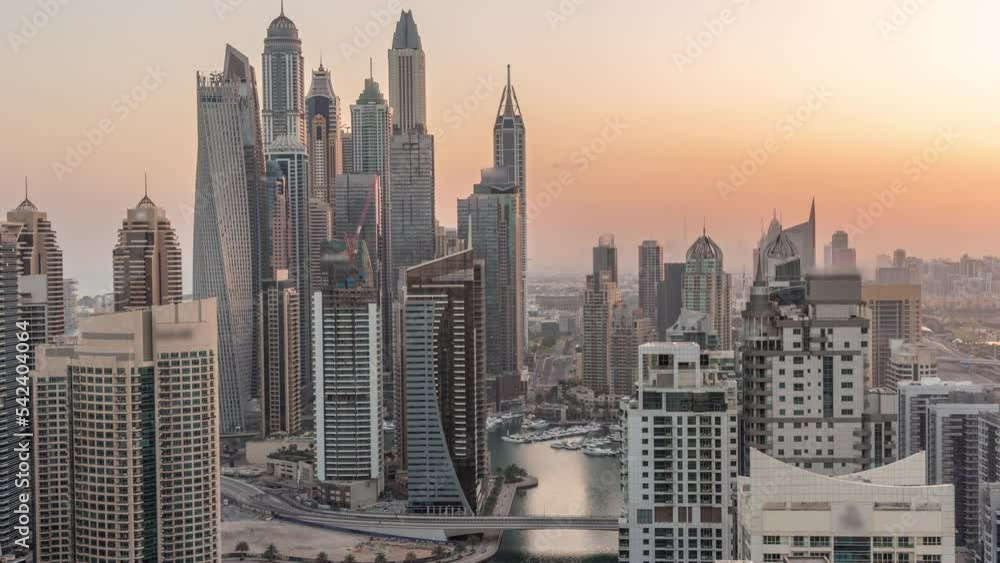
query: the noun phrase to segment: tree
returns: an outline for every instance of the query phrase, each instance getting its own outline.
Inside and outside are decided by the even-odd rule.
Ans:
[[[417,555],[413,552],[411,551],[406,553],[404,560],[405,562],[410,563],[417,561]]]
[[[443,559],[448,554],[447,551],[443,545],[436,545],[432,551],[432,556],[436,559]]]
[[[235,551],[240,554],[240,560],[244,560],[246,554],[250,548],[246,541],[239,541],[235,547]]]
[[[270,544],[265,551],[263,555],[266,560],[271,561],[276,561],[280,555],[280,552],[274,544]]]
[[[328,554],[324,551],[320,551],[315,559],[315,563],[329,563],[330,561]]]
[[[349,554],[344,557],[343,562],[344,563],[356,563],[356,559],[353,554]]]
[[[380,552],[375,555],[374,563],[388,563],[388,560],[386,554],[382,552]]]

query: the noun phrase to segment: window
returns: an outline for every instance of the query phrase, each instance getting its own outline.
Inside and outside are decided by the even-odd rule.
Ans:
[[[919,563],[940,563],[942,560],[942,556],[939,554],[925,554],[921,555],[920,554]]]
[[[911,563],[911,555],[908,553],[904,553],[900,552],[902,553],[897,553],[896,558],[897,556],[897,563]]]
[[[873,555],[873,563],[893,563],[893,553],[889,552],[875,552]]]
[[[781,536],[763,536],[763,545],[781,545]]]
[[[804,547],[805,545],[805,537],[803,536],[794,536],[793,539],[793,546],[796,547]]]
[[[913,538],[906,536],[901,536],[897,538],[897,543],[898,547],[903,548],[912,548],[914,544],[913,543]]]
[[[652,510],[648,509],[637,509],[637,523],[642,524],[649,524],[653,522],[653,515]]]
[[[810,536],[810,545],[813,547],[829,547],[830,543],[829,537],[825,536]]]
[[[922,545],[933,546],[941,546],[941,537],[922,537]]]
[[[773,553],[764,553],[764,559],[765,563],[778,562],[782,561],[782,555]]]
[[[873,540],[873,546],[876,548],[889,548],[893,547],[893,537],[874,537]]]

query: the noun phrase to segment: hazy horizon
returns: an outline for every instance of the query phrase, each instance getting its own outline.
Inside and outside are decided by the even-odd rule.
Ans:
[[[400,9],[412,10],[427,58],[429,127],[436,135],[437,214],[443,225],[455,225],[455,199],[465,196],[491,161],[492,128],[506,66],[510,64],[527,131],[528,199],[535,208],[529,221],[529,273],[582,272],[589,268],[590,250],[602,232],[615,233],[622,272],[634,273],[639,242],[649,238],[676,243],[665,258],[676,260],[703,226],[725,251],[728,271],[749,269],[752,248],[775,208],[787,225],[802,223],[815,196],[817,208],[817,257],[833,231],[850,224],[860,266],[870,269],[876,255],[901,247],[921,257],[997,254],[998,238],[992,217],[1000,175],[989,154],[997,149],[1000,42],[993,30],[1000,6],[971,0],[948,4],[913,0],[849,0],[833,4],[720,0],[680,4],[645,0],[627,4],[596,0],[513,0],[484,11],[457,0],[326,3],[286,0],[285,13],[299,26],[306,66],[306,90],[321,54],[345,109],[358,97],[372,57],[375,77],[386,91],[386,54]],[[278,15],[279,3],[224,0],[162,4],[115,1],[96,3],[19,0],[0,5],[7,45],[0,50],[15,81],[8,93],[7,135],[0,140],[4,214],[21,200],[25,175],[29,178],[32,201],[49,214],[63,250],[66,276],[80,279],[81,294],[111,288],[111,252],[124,212],[143,196],[143,173],[148,171],[150,198],[166,209],[183,243],[185,290],[190,290],[196,133],[195,72],[220,70],[227,42],[249,56],[261,85],[260,59],[266,27]],[[67,148],[85,141],[104,119],[111,126],[90,154],[67,162]],[[858,211],[884,208],[868,225]],[[734,168],[755,169],[741,186]],[[56,13],[38,17],[51,2]]]

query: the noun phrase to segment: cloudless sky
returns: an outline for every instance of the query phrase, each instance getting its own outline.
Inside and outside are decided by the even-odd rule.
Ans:
[[[997,230],[1000,66],[999,4],[985,0],[841,0],[835,3],[806,0],[509,0],[502,2],[459,0],[286,0],[285,12],[299,26],[308,73],[323,58],[345,107],[357,99],[373,57],[375,77],[387,92],[387,51],[400,8],[412,9],[427,56],[430,127],[437,135],[437,210],[442,224],[455,225],[455,200],[467,194],[491,159],[491,132],[506,66],[510,65],[527,128],[529,200],[541,209],[529,221],[529,269],[538,272],[582,272],[589,266],[590,250],[601,232],[615,233],[624,272],[635,270],[638,243],[648,237],[668,242],[668,259],[677,259],[704,224],[726,253],[727,268],[737,273],[747,267],[763,222],[777,209],[787,225],[804,220],[812,197],[817,199],[820,257],[832,231],[852,223],[861,264],[869,267],[876,255],[900,247],[923,257],[998,254]],[[0,138],[1,210],[20,202],[24,175],[29,177],[32,201],[50,214],[64,252],[66,276],[79,277],[83,292],[111,289],[111,252],[124,211],[141,199],[144,170],[149,173],[151,198],[166,209],[180,236],[189,281],[196,146],[195,72],[221,69],[226,42],[247,53],[259,73],[266,25],[279,13],[278,0],[108,0],[8,0],[0,4],[0,63],[4,69],[4,133]],[[59,180],[53,168],[105,118],[114,129]],[[741,187],[722,198],[718,185],[766,145],[772,150]],[[871,209],[897,180],[904,188],[874,221],[859,221],[859,208]],[[120,98],[142,85],[149,68],[163,76],[129,108]],[[911,158],[927,150],[934,161],[914,179]],[[38,16],[49,2],[60,6],[54,16]],[[35,34],[22,18],[44,23]]]

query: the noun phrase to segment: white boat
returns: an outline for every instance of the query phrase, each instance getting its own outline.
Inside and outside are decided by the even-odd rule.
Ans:
[[[618,454],[613,450],[601,448],[594,447],[590,447],[583,450],[584,455],[599,457],[610,457]]]
[[[531,441],[520,435],[507,435],[500,438],[504,441],[514,443],[527,443]]]
[[[567,445],[566,443],[561,441],[558,441],[551,444],[550,447],[554,449],[567,449]]]

